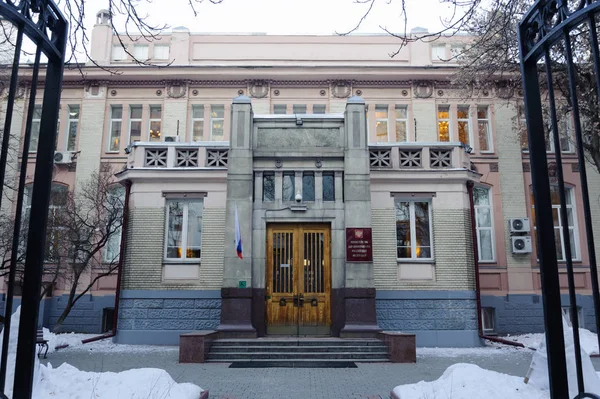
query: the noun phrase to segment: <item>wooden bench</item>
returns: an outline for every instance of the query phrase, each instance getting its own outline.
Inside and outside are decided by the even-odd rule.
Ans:
[[[48,340],[44,339],[43,330],[44,329],[38,329],[37,332],[36,339],[36,343],[38,347],[38,357],[39,357],[44,349],[45,348],[44,356],[42,357],[46,358],[49,347],[48,344]]]

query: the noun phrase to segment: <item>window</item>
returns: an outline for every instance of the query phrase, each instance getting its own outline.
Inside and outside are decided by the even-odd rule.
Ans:
[[[159,60],[168,60],[169,58],[169,45],[154,45],[153,51],[153,55],[154,59]]]
[[[275,177],[273,173],[263,173],[263,202],[271,202],[275,200]]]
[[[284,172],[283,175],[282,187],[282,191],[283,201],[295,201],[295,176],[294,172]]]
[[[483,187],[475,187],[473,191],[475,214],[478,254],[479,261],[484,262],[493,262],[495,259],[494,229],[493,224],[493,210],[491,198],[491,189]]]
[[[67,140],[66,151],[76,151],[76,143],[78,127],[80,109],[79,105],[68,105],[68,123]]]
[[[122,106],[118,105],[112,105],[111,108],[111,114],[110,127],[109,142],[108,151],[113,152],[118,152],[120,147],[120,140],[122,125]]]
[[[211,105],[211,140],[216,141],[224,141],[224,105]]]
[[[397,246],[397,259],[432,259],[431,224],[431,205],[430,201],[413,201],[395,200],[396,224]]]
[[[495,332],[495,309],[490,307],[482,307],[481,312],[482,328],[484,333],[491,333]]]
[[[325,114],[326,112],[326,105],[324,104],[316,104],[314,105],[313,106],[313,114]]]
[[[437,114],[438,124],[438,141],[443,142],[449,142],[450,138],[449,109],[450,107],[446,105],[439,105]]]
[[[29,144],[29,152],[37,152],[40,130],[42,109],[41,105],[35,105],[34,110],[31,128],[31,132]]]
[[[458,131],[459,141],[466,145],[470,145],[470,138],[469,105],[459,105],[457,108],[457,113]]]
[[[574,151],[572,144],[572,132],[573,132],[571,115],[570,112],[563,116],[557,121],[558,125],[559,133],[559,137],[561,152],[566,153],[570,153]],[[554,153],[555,149],[554,136],[552,130],[551,121],[549,120],[547,121],[548,125],[548,135],[546,138],[546,151],[550,153]]]
[[[294,104],[293,107],[293,113],[296,114],[306,114],[307,112],[307,106],[304,104]]]
[[[273,110],[274,114],[286,114],[287,112],[287,105],[285,104],[276,104],[273,106]]]
[[[148,45],[134,45],[133,48],[133,54],[134,58],[138,61],[145,61],[149,59],[148,54]]]
[[[479,150],[482,152],[492,152],[489,121],[489,106],[477,106],[477,115],[479,138]]]
[[[388,142],[388,105],[376,105],[376,111],[375,109],[376,117],[376,142]]]
[[[153,142],[154,141],[160,141],[161,137],[162,113],[162,107],[159,105],[151,105],[150,108],[150,124],[149,137],[149,141]]]
[[[449,57],[446,56],[446,47],[445,43],[440,45],[432,45],[431,48],[431,56],[433,61],[436,61],[445,60]]]
[[[115,61],[122,61],[127,59],[127,55],[124,48],[120,45],[113,45],[112,50],[112,60]]]
[[[408,123],[407,106],[401,105],[396,105],[395,110],[395,114],[396,118],[395,122],[396,138],[396,142],[404,142],[408,141],[407,130]]]
[[[204,105],[193,105],[192,108],[192,141],[204,141]]]
[[[323,201],[335,201],[335,181],[333,172],[324,172],[322,176],[322,193]]]
[[[174,200],[166,201],[167,211],[167,226],[165,259],[169,260],[201,259],[202,230],[202,219],[203,201],[198,199],[190,200]]]
[[[519,127],[520,139],[521,148],[523,152],[529,152],[528,141],[528,133],[524,106],[520,105],[518,108]]]
[[[103,251],[103,260],[107,263],[112,263],[117,261],[119,257],[122,231],[121,227],[121,223],[118,221],[112,224],[115,228],[110,230],[114,232],[109,236]],[[107,191],[107,208],[112,209],[123,209],[124,204],[125,190],[123,186],[115,186]],[[114,226],[118,224],[118,228]]]
[[[315,182],[314,173],[310,172],[303,172],[302,189],[302,193],[303,201],[315,201]]]
[[[563,221],[560,215],[560,198],[558,186],[552,184],[551,189],[552,215],[554,224],[554,230],[557,258],[560,261],[565,261],[564,250]],[[565,187],[565,194],[567,213],[567,222],[568,226],[571,251],[573,260],[579,259],[578,242],[578,236],[576,227],[577,219],[576,210],[574,204],[574,189],[569,187]],[[532,207],[532,217],[535,235],[535,208],[532,189],[530,186],[530,191]],[[536,236],[534,241],[537,242]]]
[[[142,105],[131,105],[130,108],[129,131],[129,144],[141,141],[142,123]]]
[[[465,51],[465,47],[463,46],[456,45],[452,45],[450,51],[451,49],[451,56],[455,59],[460,58],[463,54]]]

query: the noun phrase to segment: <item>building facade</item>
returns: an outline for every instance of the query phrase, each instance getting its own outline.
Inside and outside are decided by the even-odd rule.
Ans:
[[[449,82],[457,64],[448,60],[469,38],[458,37],[408,44],[393,59],[387,55],[399,49],[396,39],[385,36],[315,36],[199,35],[179,27],[152,43],[126,42],[127,53],[112,34],[105,11],[100,13],[92,34],[92,55],[98,64],[122,72],[116,75],[91,64],[65,70],[57,150],[70,161],[56,165],[55,180],[74,190],[98,168],[113,167],[116,180],[128,188],[126,223],[116,342],[177,344],[182,332],[215,329],[237,336],[300,335],[357,336],[384,330],[415,332],[419,346],[478,346],[477,280],[480,286],[482,330],[487,334],[540,332],[543,326],[528,155],[522,142],[521,94],[494,84],[468,100]],[[559,146],[548,143],[549,156],[562,149],[570,212],[569,224],[583,327],[595,329],[578,168],[587,166],[592,198],[600,197],[600,176],[591,165],[578,165],[568,127]],[[67,320],[64,328],[94,332],[102,330],[102,315],[114,300],[116,276],[100,280]],[[59,313],[64,287],[58,285],[44,307],[44,322],[51,326]],[[560,260],[564,241],[558,215],[555,223]],[[27,98],[15,105],[23,122]],[[139,65],[132,56],[166,68]],[[600,219],[600,209],[594,201],[594,218]],[[563,267],[560,282],[566,290],[566,275]]]

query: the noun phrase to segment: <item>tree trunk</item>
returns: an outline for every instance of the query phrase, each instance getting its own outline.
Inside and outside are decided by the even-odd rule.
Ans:
[[[71,288],[69,294],[66,306],[62,313],[58,319],[53,329],[53,332],[57,333],[59,329],[64,321],[68,316],[74,305],[76,301],[74,300],[78,283],[81,273],[76,273],[73,277],[71,284]]]

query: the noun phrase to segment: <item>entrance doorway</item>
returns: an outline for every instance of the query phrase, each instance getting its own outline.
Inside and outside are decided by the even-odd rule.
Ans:
[[[300,335],[329,335],[331,322],[330,300],[331,286],[330,226],[321,224],[272,224],[267,226],[266,277],[266,308],[267,334]]]

